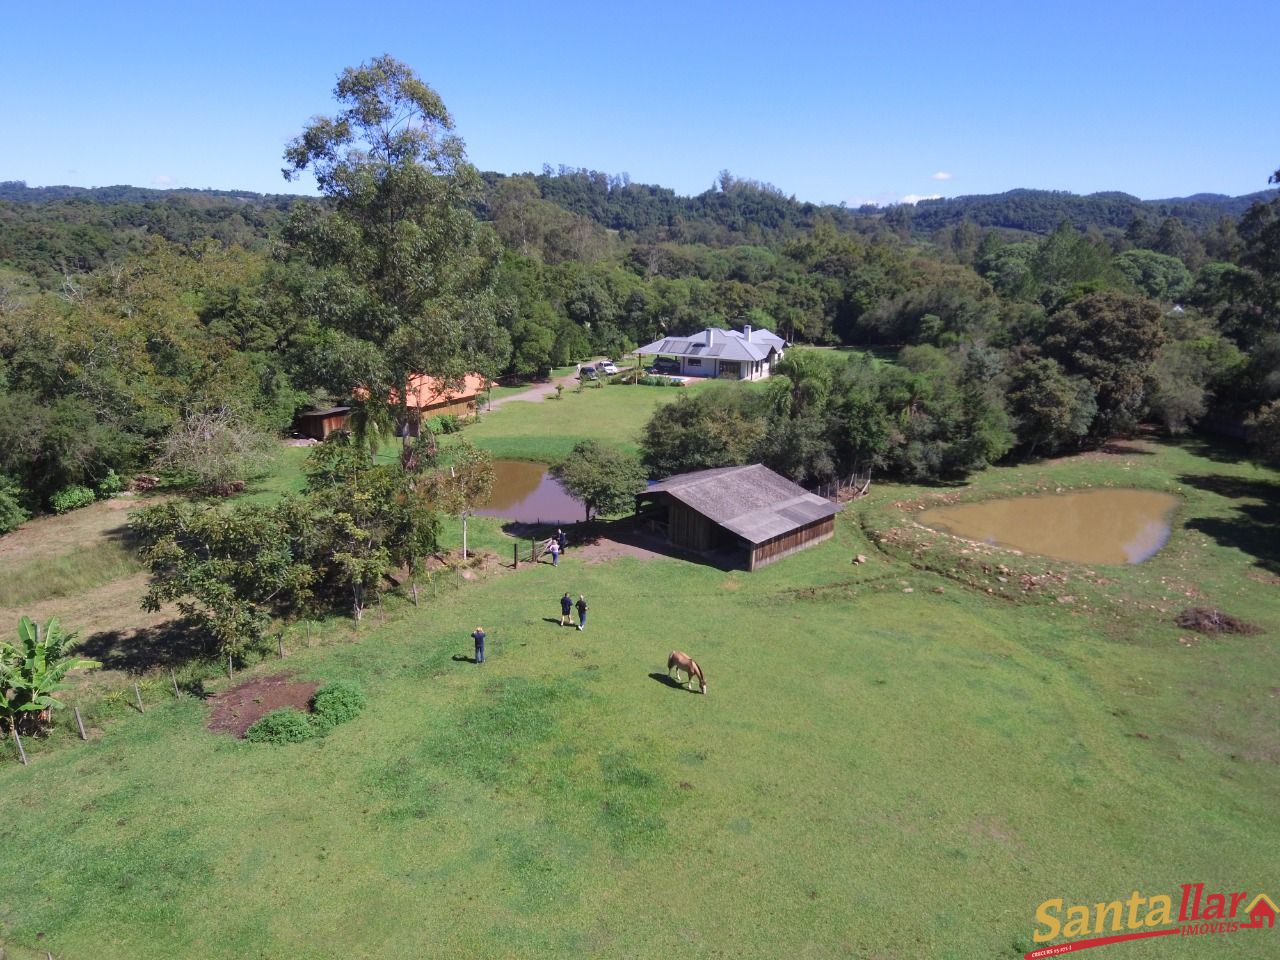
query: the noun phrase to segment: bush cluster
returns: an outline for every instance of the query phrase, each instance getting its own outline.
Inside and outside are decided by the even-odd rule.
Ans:
[[[80,485],[70,485],[53,494],[50,500],[50,504],[55,513],[60,514],[89,505],[95,501],[96,497],[93,489]]]
[[[431,429],[433,433],[437,433],[450,434],[460,432],[463,428],[463,424],[461,420],[457,415],[451,414],[444,414],[432,419]]]
[[[257,743],[274,743],[278,744],[302,742],[315,736],[317,732],[308,716],[293,708],[283,708],[268,713],[247,729],[245,736],[249,741]]]
[[[327,735],[333,728],[356,717],[367,703],[361,688],[348,681],[334,681],[319,689],[312,697],[309,715],[292,708],[282,708],[267,714],[246,730],[245,738],[254,743],[293,743],[305,741],[314,737]]]
[[[313,725],[321,735],[328,733],[333,727],[353,719],[363,710],[366,701],[362,690],[352,683],[345,681],[335,681],[321,688],[313,697],[311,703],[312,714],[311,719]]]
[[[108,498],[118,494],[125,488],[125,480],[113,469],[109,469],[107,475],[97,484],[97,493],[100,498]]]
[[[30,514],[22,504],[22,491],[18,484],[4,475],[0,475],[0,534],[8,533],[30,518]]]
[[[646,375],[639,378],[638,382],[640,385],[657,386],[679,386],[680,382],[669,377],[653,375]]]

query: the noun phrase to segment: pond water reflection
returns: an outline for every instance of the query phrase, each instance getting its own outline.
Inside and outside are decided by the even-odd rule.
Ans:
[[[1171,494],[1131,489],[1101,489],[1067,494],[1023,497],[941,507],[923,511],[918,518],[924,526],[972,540],[996,544],[1050,557],[1091,564],[1137,564],[1149,558],[1164,545],[1170,534],[1170,519],[1181,501]]]
[[[555,478],[550,475],[546,464],[511,460],[495,460],[493,464],[495,473],[493,489],[488,503],[476,511],[477,515],[500,517],[521,522],[570,523],[584,519],[585,510],[582,504],[569,495]]]

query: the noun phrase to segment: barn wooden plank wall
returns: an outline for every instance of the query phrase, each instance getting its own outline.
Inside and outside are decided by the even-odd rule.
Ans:
[[[709,550],[711,543],[711,520],[674,499],[669,499],[669,529],[668,536],[671,543],[699,551]]]
[[[798,528],[783,535],[756,545],[751,552],[749,570],[753,571],[781,559],[806,547],[831,537],[834,530],[834,517],[828,517]]]

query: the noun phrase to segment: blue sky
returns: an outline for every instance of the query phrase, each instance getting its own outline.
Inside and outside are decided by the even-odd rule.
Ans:
[[[47,2],[5,10],[0,62],[0,178],[46,184],[212,187],[295,193],[308,187],[280,177],[282,147],[313,115],[333,112],[332,88],[340,70],[385,52],[407,62],[442,95],[477,167],[506,173],[540,170],[544,163],[590,167],[695,194],[710,187],[719,170],[772,183],[804,200],[857,203],[1035,187],[1076,191],[1121,190],[1149,199],[1206,191],[1239,195],[1266,188],[1266,175],[1280,166],[1280,57],[1276,57],[1274,7],[1260,2],[1086,2],[654,3],[627,6],[596,3],[295,3]]]

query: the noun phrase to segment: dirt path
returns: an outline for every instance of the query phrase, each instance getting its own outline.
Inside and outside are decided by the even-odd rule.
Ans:
[[[554,393],[557,384],[563,384],[567,390],[577,385],[578,379],[577,374],[571,374],[551,379],[545,382],[536,384],[529,389],[517,394],[508,396],[492,401],[491,409],[497,409],[501,406],[511,402],[524,401],[532,402],[541,400]],[[597,358],[586,361],[586,365],[594,365],[601,358]]]

